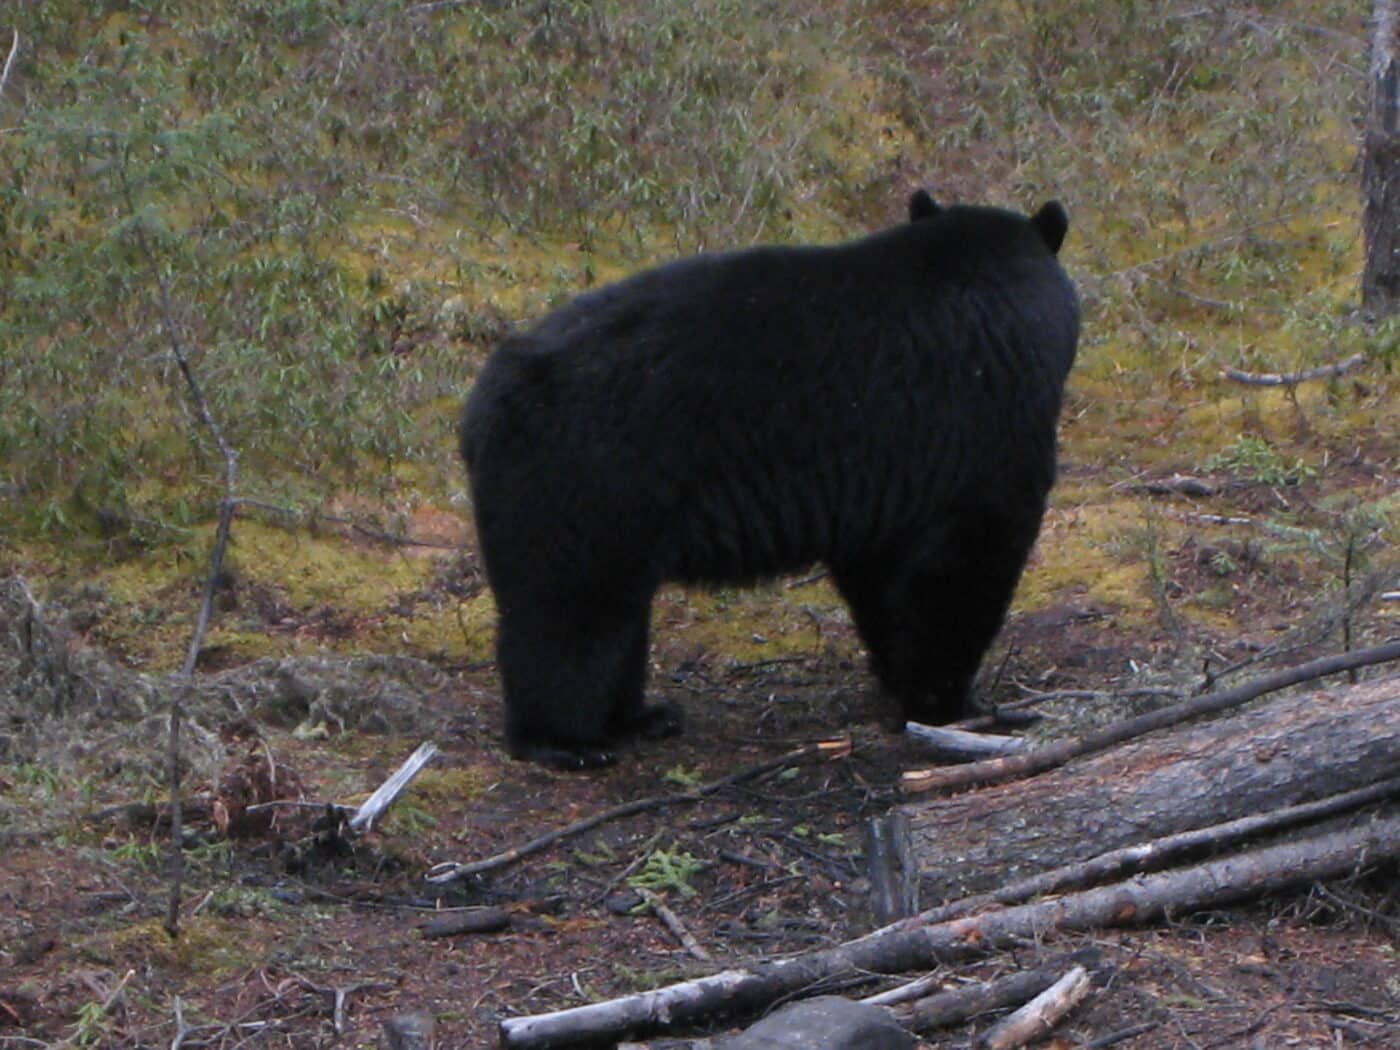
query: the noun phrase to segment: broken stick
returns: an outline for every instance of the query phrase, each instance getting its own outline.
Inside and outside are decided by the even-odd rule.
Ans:
[[[1065,1015],[1087,996],[1091,988],[1090,979],[1082,966],[1075,966],[1050,987],[989,1030],[980,1042],[981,1050],[1012,1050],[1047,1035]]]
[[[399,768],[384,781],[358,809],[348,822],[349,829],[356,832],[369,830],[375,822],[394,802],[418,774],[438,753],[437,746],[430,741],[422,743]]]
[[[1289,373],[1253,373],[1230,367],[1222,368],[1221,377],[1241,384],[1259,386],[1295,386],[1303,382],[1326,378],[1334,378],[1345,374],[1360,366],[1365,360],[1365,354],[1358,353],[1339,362]]]

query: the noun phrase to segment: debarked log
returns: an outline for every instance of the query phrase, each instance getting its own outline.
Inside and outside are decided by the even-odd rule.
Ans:
[[[972,895],[1015,879],[1082,861],[1107,851],[1375,784],[1400,773],[1400,674],[1359,684],[1272,698],[1208,722],[1174,726],[1020,781],[986,787],[952,797],[913,801],[899,810],[907,816],[924,906]]]

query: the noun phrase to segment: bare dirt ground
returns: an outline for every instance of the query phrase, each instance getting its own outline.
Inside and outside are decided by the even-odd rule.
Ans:
[[[663,625],[685,618],[679,596],[659,603],[652,691],[681,704],[689,722],[685,737],[636,745],[617,768],[586,774],[561,774],[508,760],[499,744],[499,700],[492,668],[436,666],[404,658],[297,658],[214,672],[193,701],[181,935],[173,941],[162,928],[170,897],[158,717],[130,715],[114,735],[104,720],[125,708],[98,689],[83,717],[68,713],[74,738],[50,768],[18,760],[26,732],[15,718],[4,731],[0,791],[0,1047],[176,1045],[216,1047],[378,1046],[383,1022],[408,1010],[433,1016],[439,1047],[493,1046],[502,1017],[565,1007],[721,969],[747,959],[831,945],[872,928],[861,856],[864,821],[896,803],[899,772],[926,764],[903,738],[890,733],[849,625],[824,623],[809,651],[741,662]],[[1053,1046],[1148,1048],[1400,1047],[1400,892],[1392,870],[1221,913],[1182,915],[1167,924],[1031,943],[946,975],[951,985],[1087,950],[1094,965],[1095,993],[1058,1031]],[[1013,616],[987,668],[986,698],[1000,701],[1034,689],[1110,689],[1136,668],[1162,666],[1181,643],[1171,623],[1132,624],[1068,591],[1049,606]],[[848,757],[796,761],[692,803],[655,805],[485,874],[439,887],[422,878],[435,862],[478,860],[622,802],[683,791],[777,757],[804,743],[848,732],[853,743]],[[324,811],[286,808],[263,820],[238,813],[241,803],[275,795],[343,802],[360,800],[423,739],[435,739],[443,752],[381,827],[351,847],[315,826]],[[1239,609],[1258,630],[1294,620],[1295,581],[1279,566],[1245,574]],[[1168,585],[1183,594],[1219,583],[1218,564],[1200,537],[1167,545]],[[502,907],[505,925],[495,931],[430,937],[426,928],[447,909]],[[270,631],[353,631],[353,619],[318,610],[299,624],[289,610],[245,596],[242,608],[266,607]],[[635,880],[650,880],[713,962],[696,960],[641,902]],[[1105,712],[1052,709],[1045,733]],[[1251,646],[1225,637],[1204,648],[1223,658],[1250,654]],[[968,1046],[985,1019],[934,1044]],[[829,990],[870,995],[883,985],[874,980]]]

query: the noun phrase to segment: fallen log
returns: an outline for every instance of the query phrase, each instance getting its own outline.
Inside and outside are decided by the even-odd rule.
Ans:
[[[951,920],[997,905],[1016,905],[1038,896],[1085,888],[1129,875],[1166,868],[1211,851],[1217,852],[1273,833],[1319,821],[1400,796],[1400,774],[1368,786],[1313,802],[1290,806],[1108,851],[1079,862],[1052,869],[999,885],[996,889],[933,907],[909,918],[923,925]]]
[[[911,1031],[922,1034],[957,1025],[986,1012],[1022,1004],[1054,985],[1055,977],[1047,969],[1024,971],[991,981],[928,996],[917,1001],[908,1010],[894,1009],[895,1016]]]
[[[1011,1050],[1048,1035],[1058,1022],[1089,994],[1091,987],[1089,976],[1083,967],[1075,966],[1058,981],[1039,995],[996,1025],[979,1040],[979,1050]]]
[[[908,803],[897,810],[908,817],[913,856],[920,873],[920,897],[928,903],[963,898],[1019,878],[1080,863],[1105,852],[1375,785],[1400,772],[1400,674],[1356,685],[1271,699],[1209,722],[1178,725],[1015,783],[995,785],[951,797]]]
[[[751,1011],[830,978],[877,973],[903,973],[968,958],[1053,933],[1151,921],[1170,909],[1175,912],[1218,906],[1273,893],[1295,885],[1352,874],[1361,867],[1400,859],[1400,813],[1392,812],[1338,829],[1208,862],[1193,867],[1143,876],[1049,900],[982,914],[932,926],[908,926],[910,919],[836,947],[781,960],[769,961],[617,999],[543,1014],[507,1019],[500,1024],[500,1045],[510,1048],[545,1048],[613,1040],[632,1032],[666,1029]]]
[[[951,769],[912,771],[901,777],[901,788],[909,794],[1011,780],[1051,769],[1079,756],[1099,751],[1145,734],[1238,707],[1268,693],[1333,674],[1400,659],[1400,640],[1374,647],[1330,656],[1268,674],[1239,686],[1187,700],[1085,734],[1001,758],[988,759]]]

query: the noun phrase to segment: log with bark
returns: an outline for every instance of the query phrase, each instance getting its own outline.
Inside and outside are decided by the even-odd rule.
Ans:
[[[1365,787],[1400,774],[1400,674],[1356,685],[1273,698],[1214,720],[1172,727],[1025,779],[954,796],[905,804],[900,811],[908,817],[914,857],[920,872],[921,899],[930,903],[964,897],[1013,879],[1078,862],[1111,850]]]

